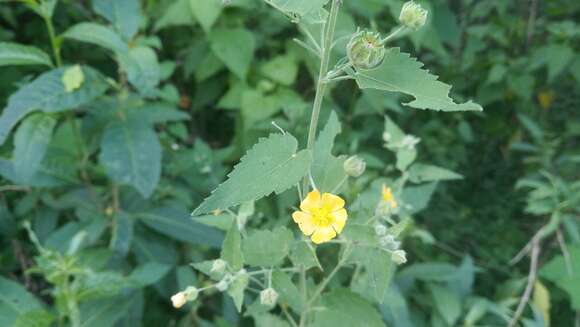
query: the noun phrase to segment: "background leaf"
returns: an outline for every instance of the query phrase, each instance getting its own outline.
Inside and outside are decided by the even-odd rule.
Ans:
[[[156,134],[152,128],[144,122],[137,120],[115,121],[106,127],[101,143],[102,152],[99,157],[100,162],[105,168],[108,174],[112,179],[121,184],[127,184],[133,186],[145,197],[149,197],[153,192],[159,180],[161,172],[161,148]]]
[[[71,39],[76,41],[89,43],[97,45],[110,50],[114,52],[122,54],[128,52],[128,46],[115,31],[105,26],[94,23],[84,22],[73,26],[66,31],[63,35],[64,38]]]
[[[17,65],[41,65],[52,66],[52,62],[49,56],[44,52],[36,47],[7,42],[0,42],[0,66]]]
[[[245,80],[251,63],[253,59],[255,48],[255,42],[254,35],[245,29],[217,29],[212,32],[210,37],[211,43],[211,48],[214,54],[237,76],[242,80]]]
[[[13,161],[15,176],[23,183],[27,183],[39,169],[52,135],[53,130],[56,123],[56,119],[48,114],[37,113],[26,118],[16,131],[14,139],[14,157]]]

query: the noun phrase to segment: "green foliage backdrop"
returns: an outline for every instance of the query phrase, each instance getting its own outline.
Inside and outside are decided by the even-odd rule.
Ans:
[[[575,0],[417,0],[429,13],[423,28],[397,30],[403,0],[345,0],[334,16],[332,0],[0,0],[0,326],[102,326],[389,326],[394,327],[509,326],[580,326],[580,3]],[[328,244],[318,246],[302,236],[293,216],[311,185],[344,198],[349,217],[343,232]],[[384,60],[375,69],[358,69],[346,60],[348,42],[359,27],[390,35]],[[316,141],[308,135],[313,100],[321,109]],[[367,166],[363,175],[354,174],[343,168],[354,162],[353,156]],[[170,299],[183,290],[189,297],[181,309],[174,308]],[[330,40],[323,39],[333,22],[337,25]]]

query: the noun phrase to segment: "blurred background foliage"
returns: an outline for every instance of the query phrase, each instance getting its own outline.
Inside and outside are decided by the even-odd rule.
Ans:
[[[252,321],[237,315],[230,300],[217,294],[195,303],[196,311],[175,311],[170,305],[169,296],[196,281],[188,263],[216,256],[224,231],[183,218],[223,179],[230,168],[257,139],[275,130],[271,121],[305,140],[316,62],[292,40],[299,32],[285,17],[258,0],[170,0],[84,1],[60,0],[51,19],[59,39],[64,64],[83,64],[85,96],[72,111],[50,113],[55,125],[40,168],[28,179],[15,152],[18,137],[12,133],[0,148],[0,326],[49,326],[63,318],[57,312],[78,310],[84,326],[213,326],[252,325]],[[465,179],[440,185],[424,211],[414,217],[414,228],[404,243],[411,261],[400,269],[380,310],[388,326],[501,326],[510,317],[523,292],[530,267],[527,257],[511,265],[510,261],[544,225],[550,232],[542,241],[530,309],[525,310],[524,326],[578,326],[580,322],[580,168],[580,2],[573,0],[436,0],[420,1],[430,12],[427,27],[392,44],[414,54],[435,74],[453,87],[452,94],[457,100],[474,99],[486,109],[480,113],[436,113],[403,107],[404,97],[359,89],[352,83],[343,83],[331,90],[332,100],[325,103],[324,116],[334,109],[342,121],[343,131],[336,146],[340,153],[362,155],[374,173],[349,186],[361,188],[395,167],[381,163],[394,159],[382,148],[383,117],[386,113],[406,131],[421,138],[419,159],[461,173]],[[26,44],[53,53],[44,20],[19,1],[0,2],[0,41]],[[402,0],[346,0],[338,24],[338,42],[345,43],[356,27],[369,21],[374,29],[386,33],[395,27]],[[10,108],[9,96],[47,70],[45,66],[0,66],[0,108]],[[296,198],[284,196],[256,203],[266,215],[252,218],[252,225],[276,226],[280,216],[286,219]],[[136,159],[136,171],[146,171],[144,181],[136,174],[129,180],[120,180],[111,161]],[[111,27],[121,38],[116,40],[100,30],[69,29],[82,21]],[[133,133],[139,145],[123,145],[119,130]],[[120,156],[124,146],[142,151],[137,159]],[[100,82],[90,80],[89,65],[106,77]],[[115,126],[118,115],[136,118],[127,125]],[[113,50],[125,46],[129,49],[125,58]],[[69,307],[73,296],[80,307]]]

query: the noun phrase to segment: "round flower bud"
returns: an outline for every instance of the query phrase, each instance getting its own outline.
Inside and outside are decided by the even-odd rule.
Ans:
[[[231,279],[231,275],[227,274],[226,276],[215,285],[216,289],[217,289],[222,292],[226,290],[227,290],[228,286],[229,286],[229,282]]]
[[[351,176],[356,178],[361,176],[364,172],[366,168],[366,162],[362,159],[355,155],[350,157],[344,162],[343,167],[343,168],[347,175]]]
[[[171,297],[172,304],[174,308],[178,309],[180,308],[187,303],[187,298],[184,292],[181,292],[177,293]]]
[[[403,264],[407,262],[406,256],[406,252],[403,250],[397,250],[392,252],[392,256],[391,257],[393,261],[394,262],[399,265]]]
[[[227,265],[226,261],[225,261],[221,259],[217,259],[213,261],[212,266],[210,270],[210,274],[222,275],[225,271]]]
[[[277,301],[278,297],[278,293],[272,288],[267,288],[260,292],[260,303],[263,305],[271,307],[275,305]]]
[[[387,232],[387,227],[382,224],[376,224],[374,228],[376,235],[381,236],[385,235]]]
[[[379,33],[367,31],[359,31],[353,35],[347,46],[347,55],[350,62],[356,69],[372,69],[378,67],[383,62],[385,55],[385,48]]]
[[[407,1],[403,6],[399,18],[400,23],[403,25],[416,30],[424,25],[426,21],[428,12],[424,9],[418,4],[413,1]]]
[[[191,286],[189,286],[182,292],[186,297],[187,301],[193,301],[197,298],[199,294],[199,290],[195,287]]]

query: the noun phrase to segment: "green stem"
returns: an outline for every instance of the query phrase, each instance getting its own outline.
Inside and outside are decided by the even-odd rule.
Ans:
[[[310,126],[308,134],[307,149],[312,150],[314,146],[315,142],[319,116],[325,94],[326,88],[325,80],[328,70],[332,49],[333,39],[341,0],[332,0],[330,14],[327,23],[325,27],[324,38],[322,46],[322,50],[320,68],[318,79],[316,87],[316,92],[311,117]],[[308,187],[309,181],[307,175],[302,182],[303,194],[308,193]]]
[[[351,253],[351,245],[347,244],[344,251],[342,258],[340,258],[337,264],[331,272],[321,283],[315,291],[310,299],[306,303],[306,304],[302,309],[300,320],[300,327],[304,327],[306,323],[306,317],[311,307],[322,293],[325,289],[328,284],[333,278],[336,274],[344,265],[347,261]]]
[[[47,28],[50,40],[56,63],[58,67],[62,66],[62,61],[60,51],[60,46],[58,43],[54,28],[54,26],[51,18],[49,17],[43,17],[44,20]]]

